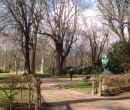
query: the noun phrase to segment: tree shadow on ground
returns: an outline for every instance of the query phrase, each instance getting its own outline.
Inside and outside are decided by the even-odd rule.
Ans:
[[[58,102],[52,102],[46,103],[46,106],[49,107],[66,106],[67,110],[73,110],[70,105],[72,104],[85,103],[89,102],[104,101],[114,101],[125,100],[130,99],[130,96],[126,97],[122,97],[114,98],[116,97],[112,98],[108,97],[110,98],[98,98],[86,99],[74,100],[70,100]],[[127,109],[125,109],[119,106],[120,107],[116,107],[116,108],[108,104],[104,107],[104,110],[130,110],[129,108]]]

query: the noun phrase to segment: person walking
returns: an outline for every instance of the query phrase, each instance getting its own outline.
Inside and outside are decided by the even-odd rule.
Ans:
[[[69,73],[70,77],[71,81],[73,77],[73,69],[71,68]]]

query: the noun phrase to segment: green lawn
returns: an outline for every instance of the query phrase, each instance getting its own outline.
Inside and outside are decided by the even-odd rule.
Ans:
[[[27,102],[28,100],[28,98],[29,90],[21,90],[23,91],[19,90],[15,90],[15,95],[16,93],[15,97],[15,101],[18,102]],[[0,90],[0,101],[4,100],[6,96],[5,92],[2,90]],[[21,97],[21,92],[22,94],[22,100]],[[7,90],[8,94],[10,93],[8,92]],[[13,92],[14,92],[14,91],[13,90]]]
[[[29,90],[22,90],[22,92],[20,90],[15,90],[16,93],[14,97],[14,103],[18,103],[19,105],[20,103],[28,103],[29,102]],[[4,91],[0,90],[0,110],[3,110],[3,105],[4,103],[3,103],[7,97],[8,97],[6,96]],[[9,94],[9,92],[8,93]],[[22,94],[22,95],[21,95]],[[22,96],[22,97],[21,97]]]
[[[59,88],[63,89],[61,88],[68,89],[72,89],[85,93],[90,94],[91,92],[92,86],[91,81],[85,81],[81,82],[69,83],[56,85],[55,87]]]
[[[87,94],[91,94],[92,88],[92,82],[90,81],[84,81],[80,82],[70,83],[55,85],[57,86],[54,86],[60,89],[73,89]],[[126,84],[128,85],[121,83],[117,83],[117,84],[112,85],[114,86],[107,86],[106,91],[109,91],[108,95],[109,93],[110,95],[112,90],[112,93],[121,91],[126,89],[126,91],[128,87],[129,89],[130,85],[130,84]]]

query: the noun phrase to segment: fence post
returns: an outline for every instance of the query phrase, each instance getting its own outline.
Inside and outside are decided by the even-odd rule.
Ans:
[[[40,110],[41,106],[41,89],[40,85],[41,87],[41,82],[40,78],[34,78],[34,82],[36,95],[35,104],[35,110]]]
[[[98,96],[101,96],[102,90],[102,77],[99,77],[99,85]]]
[[[95,93],[95,82],[96,78],[95,80],[95,74],[92,78],[92,95],[96,94]]]

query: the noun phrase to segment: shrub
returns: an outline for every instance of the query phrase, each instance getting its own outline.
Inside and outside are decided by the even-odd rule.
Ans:
[[[9,73],[11,71],[7,70],[0,69],[0,73]]]
[[[73,67],[71,66],[67,67],[65,67],[62,71],[63,74],[68,74],[69,73],[72,68],[73,70]]]
[[[49,74],[53,74],[54,72],[54,68],[52,67],[48,67],[50,68],[46,68],[44,71],[44,73]]]
[[[123,87],[129,85],[130,81],[130,74],[126,74],[122,75],[112,75],[108,77],[106,77],[104,78],[104,82],[103,83],[108,86],[112,86],[119,87],[119,88],[123,86]]]
[[[93,70],[93,67],[91,66],[86,67],[82,68],[82,73],[85,74],[91,74]]]
[[[81,66],[75,67],[70,66],[63,69],[63,74],[68,74],[72,68],[73,73],[76,74],[91,74],[93,69],[93,67],[92,66],[86,67],[79,67]]]
[[[109,53],[111,57],[110,58],[110,64],[114,67],[112,69],[113,73],[119,73],[126,72],[130,70],[129,67],[130,69],[130,42],[125,43],[121,42],[117,42],[113,44],[112,43],[112,48],[110,52]]]

